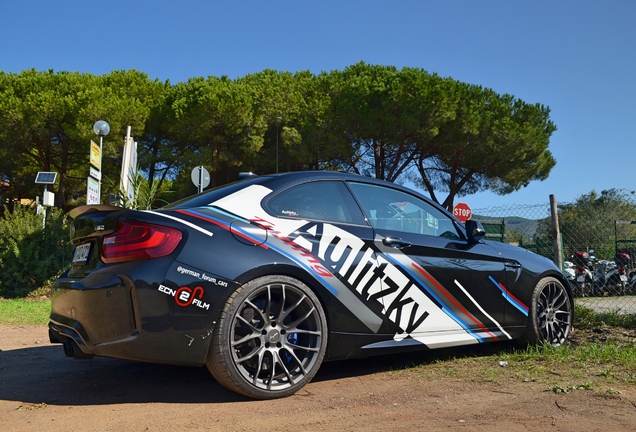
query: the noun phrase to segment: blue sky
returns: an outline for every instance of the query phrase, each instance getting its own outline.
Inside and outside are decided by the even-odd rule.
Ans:
[[[281,1],[147,0],[71,1],[0,0],[0,71],[18,73],[26,69],[84,72],[99,75],[115,70],[137,69],[154,78],[176,83],[192,77],[225,75],[235,78],[267,69],[292,72],[308,70],[314,73],[342,69],[361,61],[371,64],[421,68],[437,74],[513,95],[529,103],[539,103],[551,108],[551,118],[558,128],[550,140],[550,150],[558,162],[548,178],[504,197],[485,192],[460,199],[475,208],[545,203],[553,193],[559,202],[569,202],[586,193],[612,188],[635,190],[636,124],[636,2],[629,0],[598,1],[580,0],[545,1],[359,0]]]

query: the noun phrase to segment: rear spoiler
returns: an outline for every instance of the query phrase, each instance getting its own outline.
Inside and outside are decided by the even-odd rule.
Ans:
[[[252,172],[239,172],[237,180],[243,180],[248,178],[257,177],[258,175]]]
[[[83,206],[76,207],[69,211],[69,215],[73,218],[75,218],[83,214],[101,211],[111,211],[126,210],[125,208],[109,205],[81,205]]]

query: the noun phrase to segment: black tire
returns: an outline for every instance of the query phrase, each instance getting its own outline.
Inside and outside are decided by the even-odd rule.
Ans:
[[[569,294],[567,290],[560,281],[552,277],[546,277],[539,281],[533,291],[528,320],[525,338],[528,343],[533,344],[548,344],[554,346],[559,346],[566,342],[572,327],[573,317],[573,305]]]
[[[314,377],[324,359],[327,343],[327,323],[323,308],[314,293],[302,282],[287,276],[266,276],[251,281],[238,289],[228,300],[214,329],[212,342],[206,361],[207,368],[219,383],[231,390],[256,399],[271,399],[289,396],[303,387]]]

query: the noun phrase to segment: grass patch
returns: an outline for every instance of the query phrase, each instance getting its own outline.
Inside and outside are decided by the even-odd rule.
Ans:
[[[580,390],[592,390],[592,385],[589,383],[586,383],[582,384],[578,384],[567,386],[563,386],[557,385],[549,387],[547,390],[556,393],[569,393],[573,391]]]
[[[578,390],[592,390],[601,394],[620,394],[621,389],[632,388],[636,382],[636,343],[611,340],[601,343],[592,341],[584,341],[580,343],[568,343],[560,347],[544,346],[530,346],[526,348],[518,348],[511,344],[494,344],[482,347],[472,347],[472,351],[462,348],[453,350],[449,353],[430,351],[424,353],[412,354],[421,361],[399,372],[410,375],[415,379],[432,380],[450,379],[476,383],[480,382],[499,383],[503,385],[510,382],[542,384],[546,391],[557,393],[568,393]]]
[[[616,311],[599,313],[595,312],[591,309],[576,304],[574,314],[575,318],[574,323],[574,327],[578,329],[589,329],[600,326],[606,325],[622,327],[628,329],[636,329],[636,314],[618,314]]]
[[[632,388],[636,383],[636,319],[632,316],[627,316],[610,313],[595,313],[584,308],[576,308],[575,330],[567,343],[559,347],[545,345],[522,347],[514,343],[499,343],[443,350],[435,350],[412,354],[413,362],[400,372],[411,375],[414,379],[433,380],[450,379],[476,383],[480,382],[503,383],[512,382],[541,384],[548,391],[556,393],[569,393],[582,390],[592,390],[599,394],[610,395],[621,394],[621,389]]]
[[[49,320],[49,315],[51,308],[51,304],[50,299],[33,299],[28,298],[24,299],[0,299],[0,324],[46,324]]]

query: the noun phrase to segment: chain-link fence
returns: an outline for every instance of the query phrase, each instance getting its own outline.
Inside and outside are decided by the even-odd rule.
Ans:
[[[582,196],[572,203],[525,205],[515,205],[473,209],[472,218],[481,222],[486,230],[488,239],[517,245],[549,258],[559,265],[572,287],[577,303],[599,312],[615,312],[621,314],[636,314],[636,195],[631,191],[614,189]]]

